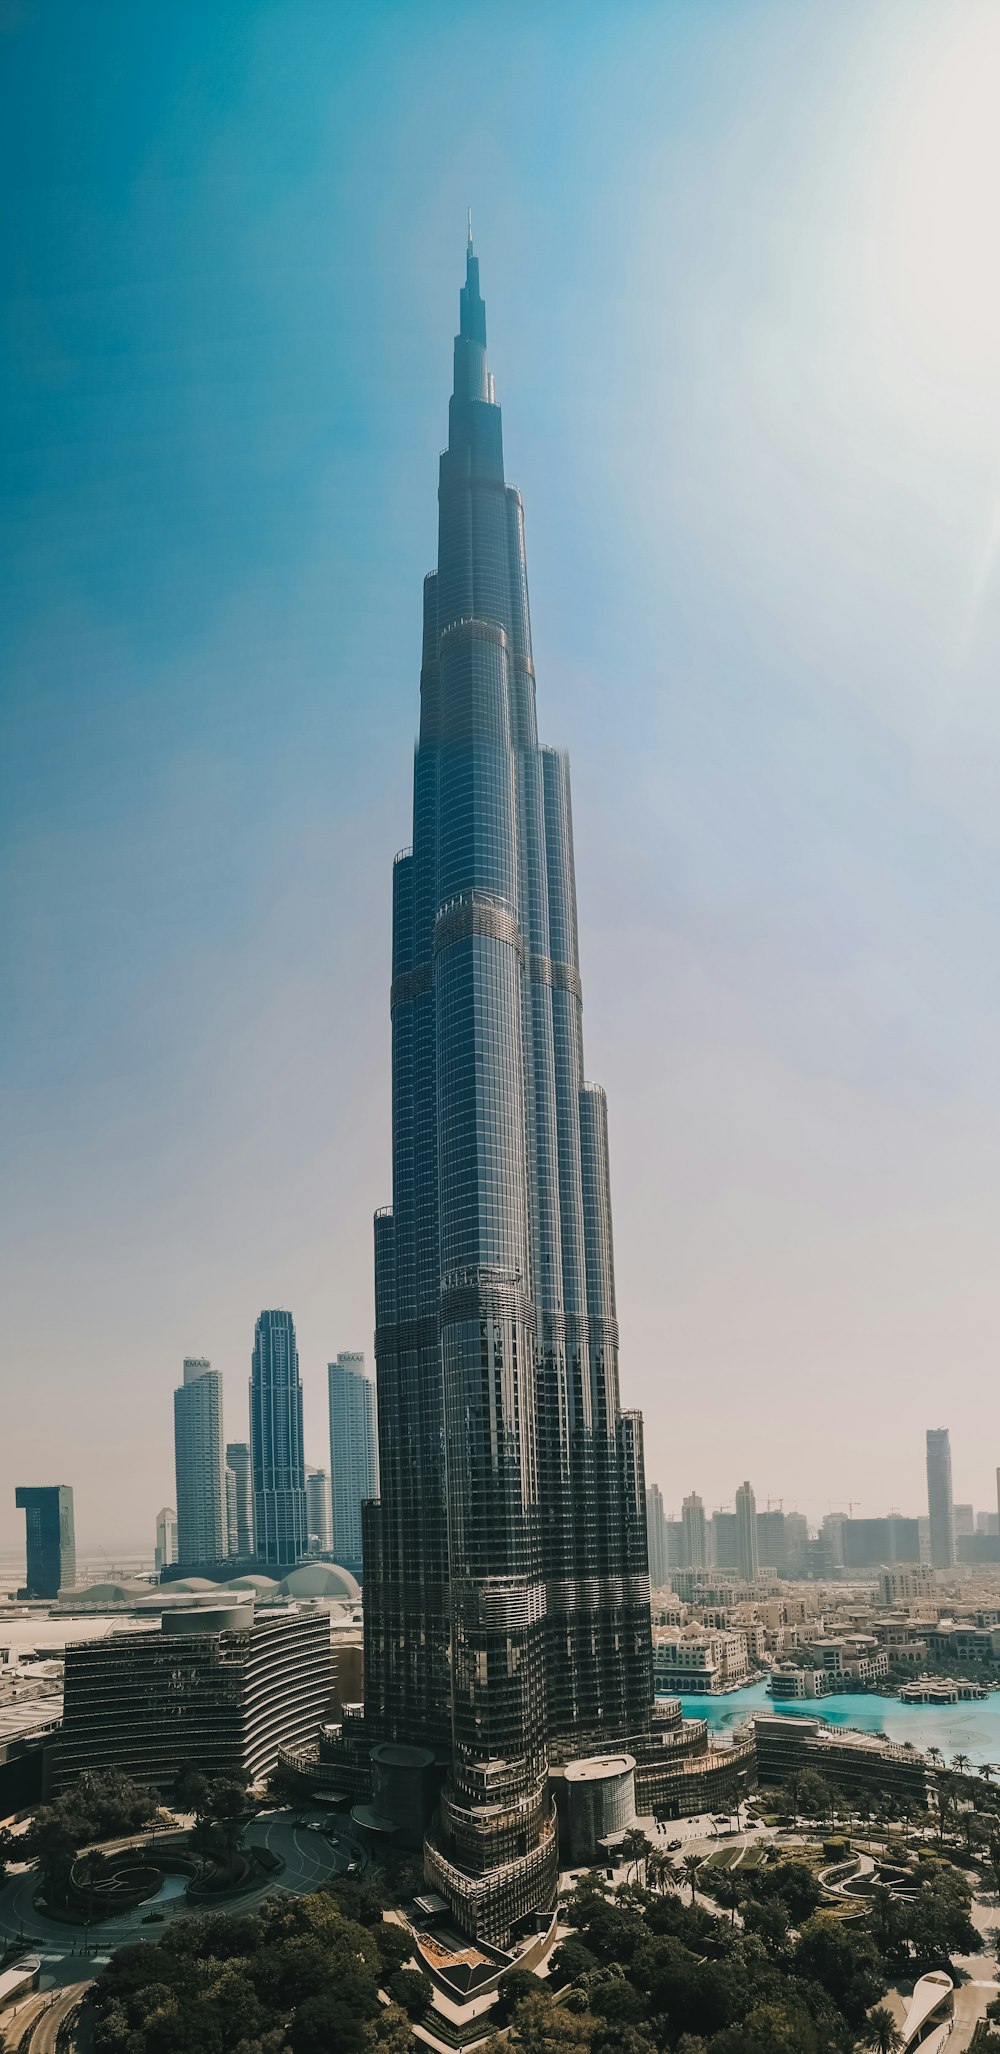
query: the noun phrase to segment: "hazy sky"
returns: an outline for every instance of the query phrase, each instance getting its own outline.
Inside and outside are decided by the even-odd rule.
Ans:
[[[310,1460],[325,1460],[324,1363],[340,1348],[372,1348],[370,1213],[388,1198],[388,984],[390,859],[408,838],[422,575],[436,556],[436,498],[468,203],[473,205],[510,476],[525,493],[541,731],[572,758],[589,1072],[609,1090],[624,1399],[647,1415],[647,1471],[674,1506],[689,1488],[721,1504],[744,1475],[786,1506],[923,1509],[923,1429],[951,1425],[957,1497],[993,1504],[1000,1325],[1000,702],[1000,274],[998,263],[1000,16],[994,0],[711,0],[460,6],[307,0],[0,0],[4,445],[2,476],[4,1284],[0,1544],[17,1544],[14,1482],[71,1481],[83,1545],[151,1542],[156,1509],[173,1498],[171,1397],[185,1351],[207,1355],[226,1377],[228,1433],[242,1439],[255,1313],[288,1305],[299,1330]]]

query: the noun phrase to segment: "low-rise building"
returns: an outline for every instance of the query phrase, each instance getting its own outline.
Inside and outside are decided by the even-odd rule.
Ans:
[[[253,1781],[270,1773],[282,1748],[315,1741],[328,1712],[331,1690],[330,1618],[322,1605],[294,1607],[255,1618],[253,1601],[165,1613],[160,1628],[66,1646],[63,1721],[55,1775],[61,1785],[83,1772],[117,1770],[167,1793],[182,1765],[191,1762],[208,1775],[243,1774]]]
[[[928,1768],[920,1753],[877,1737],[826,1726],[821,1720],[772,1714],[756,1714],[754,1721],[759,1781],[763,1784],[783,1783],[806,1768],[814,1770],[833,1785],[855,1787],[861,1784],[923,1805],[927,1796]]]
[[[658,1631],[654,1639],[654,1682],[657,1693],[718,1694],[737,1689],[747,1681],[749,1670],[746,1637],[741,1633],[712,1631],[691,1626],[681,1629]]]
[[[934,1570],[928,1565],[912,1563],[882,1567],[879,1573],[879,1599],[882,1604],[895,1606],[903,1603],[933,1599],[935,1589]]]
[[[802,1654],[805,1665],[821,1668],[835,1681],[835,1689],[870,1689],[881,1679],[888,1675],[889,1655],[871,1635],[854,1634],[810,1638],[802,1643]]]
[[[767,1686],[769,1695],[778,1700],[815,1699],[830,1693],[831,1679],[828,1671],[784,1662],[773,1665]]]

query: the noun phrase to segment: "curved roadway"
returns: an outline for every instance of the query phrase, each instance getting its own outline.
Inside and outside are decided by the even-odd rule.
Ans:
[[[44,1991],[78,1982],[85,1965],[100,1965],[122,1946],[161,1938],[167,1921],[181,1914],[215,1909],[236,1914],[250,1910],[276,1891],[305,1895],[335,1873],[344,1873],[356,1851],[346,1836],[333,1846],[316,1827],[298,1824],[301,1813],[284,1811],[261,1814],[248,1825],[245,1844],[266,1848],[283,1861],[283,1871],[265,1879],[257,1889],[217,1904],[189,1905],[183,1895],[165,1900],[162,1919],[147,1923],[150,1903],[85,1927],[54,1918],[36,1909],[33,1900],[37,1879],[35,1869],[19,1868],[0,1892],[0,1941],[16,1940],[25,1952],[37,1953],[42,1961],[40,1988]],[[0,2031],[9,2023],[9,2015],[0,2014]]]

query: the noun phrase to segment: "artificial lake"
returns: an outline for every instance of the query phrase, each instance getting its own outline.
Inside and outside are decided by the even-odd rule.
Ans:
[[[900,1745],[908,1742],[921,1751],[936,1745],[949,1763],[957,1753],[966,1755],[973,1764],[988,1762],[1000,1764],[1000,1691],[981,1699],[942,1706],[904,1704],[895,1696],[875,1694],[830,1695],[819,1699],[773,1700],[762,1681],[724,1696],[681,1696],[685,1717],[706,1719],[711,1733],[727,1731],[755,1712],[820,1719],[831,1725],[884,1736]]]

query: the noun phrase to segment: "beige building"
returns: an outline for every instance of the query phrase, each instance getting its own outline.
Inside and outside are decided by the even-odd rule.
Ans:
[[[934,1571],[928,1566],[911,1564],[883,1567],[879,1574],[879,1599],[881,1604],[888,1606],[933,1599],[935,1591]]]
[[[786,1662],[774,1664],[768,1684],[768,1694],[777,1700],[814,1699],[829,1694],[833,1682],[827,1670],[796,1666]]]
[[[748,1680],[750,1669],[746,1639],[743,1633],[711,1631],[695,1626],[657,1631],[654,1637],[654,1682],[657,1693],[702,1694],[721,1694],[738,1688]]]

